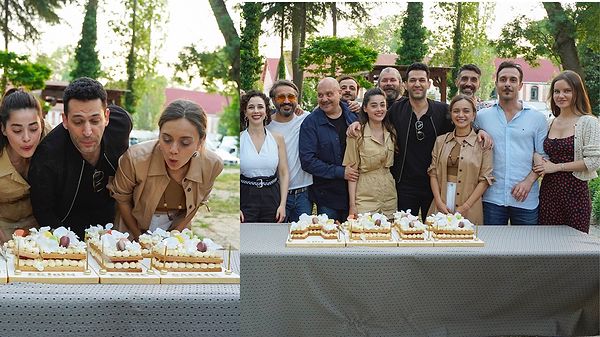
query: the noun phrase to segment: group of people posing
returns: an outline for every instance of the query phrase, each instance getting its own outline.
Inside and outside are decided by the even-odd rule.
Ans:
[[[481,70],[474,64],[462,65],[455,80],[459,91],[449,104],[428,99],[427,92],[430,86],[429,66],[416,62],[407,68],[405,84],[398,70],[392,67],[381,70],[376,87],[365,92],[361,102],[357,102],[360,85],[353,77],[325,78],[317,84],[318,106],[310,113],[298,107],[298,89],[291,81],[281,80],[274,83],[267,98],[262,92],[252,90],[242,95],[240,109],[241,188],[241,222],[296,222],[301,213],[311,214],[316,203],[316,212],[343,222],[350,215],[367,212],[379,212],[391,217],[396,210],[410,210],[413,215],[421,214],[422,219],[435,212],[451,213],[458,212],[473,222],[482,225],[568,225],[584,232],[589,232],[591,200],[587,182],[596,177],[600,164],[600,122],[592,113],[584,83],[578,74],[569,70],[561,72],[552,81],[548,99],[554,118],[548,121],[544,115],[519,101],[519,92],[523,85],[523,71],[519,65],[509,60],[499,65],[495,75],[497,101],[493,104],[486,103],[476,96],[480,86]]]
[[[69,227],[82,239],[86,228],[99,224],[116,223],[134,239],[147,230],[159,228],[166,230],[181,230],[189,225],[200,206],[206,203],[215,180],[223,168],[222,159],[204,147],[207,119],[201,107],[191,101],[177,100],[166,106],[159,119],[159,139],[129,146],[129,134],[133,127],[129,113],[117,106],[108,104],[106,91],[98,81],[88,78],[79,78],[70,83],[64,92],[62,122],[52,130],[44,120],[40,103],[36,97],[24,90],[12,89],[3,96],[0,109],[0,241],[8,241],[15,229],[47,226],[54,228],[62,226]]]

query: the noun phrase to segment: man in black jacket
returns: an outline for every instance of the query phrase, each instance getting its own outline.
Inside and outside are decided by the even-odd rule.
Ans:
[[[32,158],[28,176],[31,187],[31,199],[34,215],[40,226],[49,226],[53,228],[61,226],[70,227],[80,238],[84,238],[84,230],[91,225],[111,223],[115,219],[115,204],[106,187],[109,177],[114,177],[120,156],[127,150],[129,137],[132,126],[131,118],[127,112],[118,106],[107,106],[107,94],[102,85],[95,80],[86,77],[73,80],[65,90],[63,98],[64,110],[62,115],[63,125],[55,128],[43,139]]]

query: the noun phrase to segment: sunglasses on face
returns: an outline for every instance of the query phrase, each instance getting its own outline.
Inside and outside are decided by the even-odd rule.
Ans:
[[[104,176],[104,172],[103,171],[95,170],[93,174],[93,191],[96,193],[100,192],[104,189],[103,180]]]
[[[297,100],[297,96],[293,94],[289,94],[285,95],[286,94],[282,94],[275,96],[274,99],[276,103],[281,104],[285,102],[286,100],[286,99],[291,103],[295,103]]]
[[[423,131],[422,132],[423,126],[423,122],[419,120],[415,122],[416,136],[418,141],[422,141],[425,137],[425,135]]]

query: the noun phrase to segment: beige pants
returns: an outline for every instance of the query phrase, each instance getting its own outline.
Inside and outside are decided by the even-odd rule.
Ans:
[[[24,229],[28,229],[38,227],[37,221],[35,219],[33,215],[26,218],[20,220],[16,222],[9,222],[4,219],[0,219],[0,243],[4,243],[12,238],[12,235],[15,230],[20,228]]]

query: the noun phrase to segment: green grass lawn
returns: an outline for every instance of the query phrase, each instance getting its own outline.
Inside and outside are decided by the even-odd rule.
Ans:
[[[223,173],[218,176],[215,182],[213,189],[216,190],[226,191],[233,192],[237,193],[239,196],[239,183],[240,185],[239,177],[239,173]],[[239,206],[239,199],[238,204]]]

